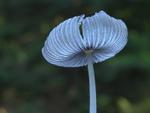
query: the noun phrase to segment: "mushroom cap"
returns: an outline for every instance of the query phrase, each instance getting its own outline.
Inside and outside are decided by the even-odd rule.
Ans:
[[[50,63],[58,66],[69,67],[78,67],[87,65],[88,61],[88,57],[89,57],[87,53],[90,53],[90,58],[92,59],[93,63],[96,63],[104,61],[114,56],[123,49],[127,42],[127,37],[128,33],[127,28],[125,24],[122,20],[118,19],[116,19],[110,16],[103,11],[101,11],[97,13],[96,12],[94,16],[84,18],[84,15],[78,16],[73,17],[66,20],[55,27],[49,34],[42,50],[43,57]]]

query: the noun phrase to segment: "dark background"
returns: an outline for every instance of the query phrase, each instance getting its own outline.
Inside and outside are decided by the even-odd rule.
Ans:
[[[88,87],[88,79],[86,67],[78,68],[62,68],[47,63],[41,55],[41,49],[48,34],[52,28],[64,20],[71,17],[82,14],[86,14],[87,16],[92,15],[96,12],[103,10],[112,16],[124,20],[128,27],[129,32],[128,43],[124,50],[120,52],[117,56],[104,62],[95,65],[97,89],[97,95],[98,113],[124,113],[150,113],[150,0],[80,0],[0,0],[0,113],[88,113],[88,107],[89,103],[88,94],[89,96]]]

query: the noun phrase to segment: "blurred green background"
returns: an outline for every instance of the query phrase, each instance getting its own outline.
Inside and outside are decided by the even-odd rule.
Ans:
[[[96,64],[95,65],[97,89],[98,113],[150,113],[150,12],[150,0],[74,0],[0,0],[0,113],[88,113],[88,107],[89,103],[88,94],[89,96],[88,87],[88,79],[86,67],[78,68],[61,68],[47,63],[41,55],[41,49],[48,34],[52,28],[64,20],[71,17],[82,14],[91,15],[98,11],[103,10],[114,17],[123,19],[127,25],[129,30],[128,43],[123,51],[115,57],[102,63]]]

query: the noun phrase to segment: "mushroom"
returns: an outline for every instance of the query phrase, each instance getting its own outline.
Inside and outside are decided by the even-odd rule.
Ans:
[[[118,19],[116,19],[110,16],[103,11],[101,11],[90,17],[86,17],[83,15],[70,18],[61,23],[52,30],[49,34],[42,50],[43,57],[50,63],[58,66],[67,67],[74,67],[87,66],[88,68],[89,81],[90,101],[90,113],[96,113],[96,94],[95,77],[93,65],[95,63],[101,62],[113,57],[124,48],[127,42],[127,37],[128,33],[127,28],[125,24],[122,20]]]

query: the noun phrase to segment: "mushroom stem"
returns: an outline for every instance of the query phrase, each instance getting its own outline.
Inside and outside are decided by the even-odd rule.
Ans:
[[[96,102],[96,92],[95,77],[94,69],[93,65],[92,60],[90,57],[88,60],[88,68],[89,82],[89,86],[90,100],[90,113],[96,113],[97,109]]]

